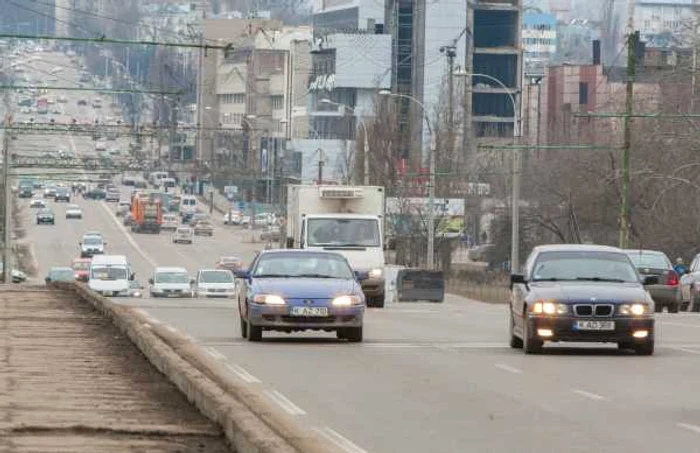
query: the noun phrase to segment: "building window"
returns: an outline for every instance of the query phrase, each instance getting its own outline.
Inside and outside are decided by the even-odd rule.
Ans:
[[[584,82],[580,82],[579,85],[579,103],[580,105],[584,105],[588,104],[588,83]]]
[[[284,105],[284,96],[282,95],[275,95],[271,96],[271,108],[274,109],[282,109]]]
[[[219,95],[219,102],[222,104],[241,104],[245,103],[245,93],[231,93]]]

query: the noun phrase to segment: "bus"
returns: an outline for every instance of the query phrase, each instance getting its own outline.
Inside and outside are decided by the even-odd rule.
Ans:
[[[37,101],[37,113],[40,114],[47,114],[48,112],[48,101],[46,97],[40,97]]]

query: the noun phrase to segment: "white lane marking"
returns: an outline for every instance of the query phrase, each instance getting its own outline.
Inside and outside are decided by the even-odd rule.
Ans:
[[[368,453],[367,451],[361,448],[349,440],[332,429],[328,427],[319,428],[314,426],[313,430],[315,431],[324,438],[328,440],[347,453]]]
[[[205,347],[205,352],[209,355],[218,360],[226,360],[225,356],[215,349],[211,347]]]
[[[572,392],[592,400],[599,401],[606,400],[607,398],[601,395],[583,390],[579,389],[573,389]]]
[[[696,355],[700,355],[700,350],[687,348],[685,347],[681,347],[669,346],[669,349],[676,350],[687,353]]]
[[[250,383],[261,383],[261,380],[256,377],[243,368],[237,365],[233,364],[227,364],[226,367],[230,372],[236,375],[245,382]]]
[[[410,343],[389,342],[385,343],[365,343],[361,346],[366,348],[389,349],[427,348],[435,348],[447,350],[452,349],[501,349],[505,347],[504,343],[498,342],[489,343],[481,342],[466,342],[444,343]]]
[[[677,423],[676,426],[680,428],[684,429],[700,434],[700,426],[684,423]]]
[[[517,374],[522,374],[523,372],[522,370],[512,367],[506,364],[502,364],[498,363],[500,364],[495,364],[495,367],[501,370],[512,373]]]
[[[293,403],[285,396],[277,390],[265,390],[265,394],[273,401],[281,407],[288,413],[291,415],[304,415],[307,413],[305,411],[297,406]]]
[[[148,262],[154,267],[157,267],[157,263],[140,247],[131,235],[114,214],[104,202],[99,202],[100,206],[106,211],[109,216],[114,222],[117,227],[124,235],[127,240],[138,253]]]
[[[700,328],[700,325],[695,324],[683,323],[667,321],[662,321],[661,324],[664,325],[674,326],[681,327]]]

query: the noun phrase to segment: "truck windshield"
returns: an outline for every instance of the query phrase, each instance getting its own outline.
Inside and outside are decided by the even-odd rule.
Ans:
[[[379,225],[377,219],[343,219],[326,218],[322,219],[308,219],[308,246],[312,246],[349,247],[353,246],[360,247],[380,247]]]

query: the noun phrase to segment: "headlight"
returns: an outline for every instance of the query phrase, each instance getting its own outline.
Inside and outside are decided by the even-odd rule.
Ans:
[[[133,297],[141,297],[141,292],[137,291],[136,290],[133,294]]]
[[[360,297],[356,296],[345,295],[336,297],[332,300],[332,305],[337,306],[345,306],[358,305],[362,303]]]
[[[376,269],[371,269],[369,272],[369,276],[375,278],[381,277],[383,273],[383,270],[380,268],[374,268]]]
[[[281,297],[277,295],[262,294],[256,295],[253,299],[255,303],[261,304],[272,305],[285,305],[286,301]]]
[[[556,315],[568,313],[568,306],[565,304],[559,304],[555,302],[549,301],[537,301],[532,307],[532,312],[536,314]]]
[[[627,304],[621,305],[619,309],[619,313],[623,315],[631,315],[640,316],[644,314],[649,313],[649,305],[641,303],[637,303],[633,304]]]

